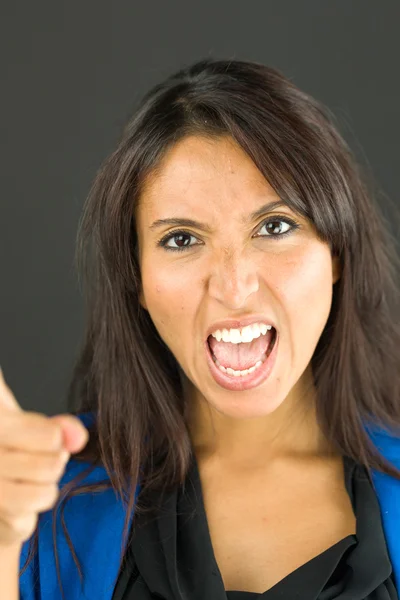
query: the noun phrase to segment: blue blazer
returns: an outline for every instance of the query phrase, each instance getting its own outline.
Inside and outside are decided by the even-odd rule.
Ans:
[[[82,566],[84,578],[84,584],[82,590],[79,575],[63,533],[59,512],[56,517],[58,554],[60,559],[59,566],[66,600],[111,600],[114,589],[113,583],[118,573],[120,550],[126,509],[112,488],[97,494],[83,494],[70,498],[65,505],[65,523],[78,558]],[[53,600],[62,598],[57,576],[52,536],[53,520],[51,510],[40,513],[38,526],[39,530],[38,553],[28,568],[20,578],[20,600]],[[400,590],[400,481],[373,470],[372,478],[380,506],[383,526],[389,554],[393,567],[397,589]],[[382,454],[399,469],[400,467],[400,435],[391,435],[381,430],[367,426],[366,430]],[[79,463],[71,458],[59,483],[59,488],[88,467],[89,463]],[[81,483],[99,482],[109,479],[104,467],[97,467]],[[29,539],[23,545],[21,553],[20,569],[26,561]],[[78,416],[86,427],[93,417],[93,413],[83,413]],[[137,487],[136,498],[139,491]]]

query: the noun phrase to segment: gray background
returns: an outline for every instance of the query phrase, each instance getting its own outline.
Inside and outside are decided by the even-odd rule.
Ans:
[[[356,154],[369,170],[380,190],[380,202],[399,202],[400,83],[399,78],[400,40],[400,3],[396,0],[291,1],[285,0],[238,3],[236,9],[229,0],[210,2],[97,1],[62,2],[2,2],[0,10],[1,109],[0,284],[0,365],[22,408],[52,415],[66,410],[65,395],[73,360],[82,334],[83,307],[73,263],[76,230],[83,203],[98,166],[114,146],[121,129],[140,97],[148,88],[178,68],[204,56],[256,60],[278,68],[299,86],[329,106],[341,121],[343,133]]]

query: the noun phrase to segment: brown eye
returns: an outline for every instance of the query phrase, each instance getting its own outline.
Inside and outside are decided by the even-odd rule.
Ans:
[[[178,231],[169,234],[159,241],[159,245],[167,250],[172,251],[182,251],[190,248],[198,244],[192,241],[198,240],[192,235],[187,232],[182,231]]]
[[[190,240],[191,236],[186,234],[178,234],[169,239],[172,240],[177,247],[184,247],[190,245]],[[167,244],[170,248],[169,244]]]
[[[282,237],[290,234],[296,229],[300,227],[296,222],[289,218],[273,217],[264,222],[259,230],[257,236],[262,237]],[[265,228],[266,233],[262,232]]]
[[[265,225],[268,232],[268,233],[275,234],[279,234],[283,233],[282,229],[285,229],[282,225],[283,222],[279,220],[275,220],[277,221],[271,221]]]

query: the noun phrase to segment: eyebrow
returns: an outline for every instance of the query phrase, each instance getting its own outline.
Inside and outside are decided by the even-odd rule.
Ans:
[[[159,219],[153,222],[150,226],[152,230],[165,225],[171,225],[191,227],[203,230],[209,233],[211,232],[211,227],[207,224],[192,219],[176,217],[172,218]],[[276,209],[282,206],[289,207],[287,203],[284,200],[280,199],[275,201],[266,203],[261,207],[242,220],[245,223],[251,222],[256,220],[264,214],[268,212]]]

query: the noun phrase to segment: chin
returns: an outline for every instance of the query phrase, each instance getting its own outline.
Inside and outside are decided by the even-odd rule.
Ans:
[[[222,415],[235,419],[262,418],[271,414],[280,407],[284,400],[284,396],[277,391],[274,393],[269,392],[268,394],[260,389],[254,390],[255,389],[244,392],[228,392],[219,394],[211,393],[206,393],[204,396],[208,405],[217,412]]]

